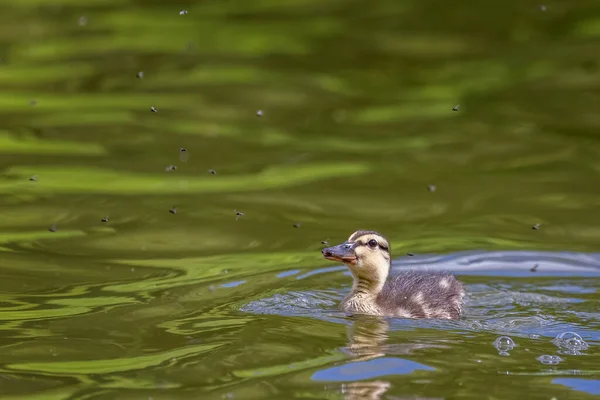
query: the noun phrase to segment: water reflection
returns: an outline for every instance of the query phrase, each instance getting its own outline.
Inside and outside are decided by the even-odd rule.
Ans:
[[[376,400],[381,398],[391,386],[390,382],[382,379],[368,380],[375,378],[393,375],[408,375],[420,370],[432,371],[434,368],[407,359],[389,356],[392,355],[411,354],[413,350],[434,347],[426,344],[400,343],[392,345],[388,343],[390,326],[387,320],[379,316],[356,315],[351,317],[351,321],[347,328],[348,345],[343,349],[352,359],[339,366],[332,367],[318,371],[312,375],[312,380],[333,382],[338,381],[345,381],[339,389],[346,400],[354,400],[363,399]]]
[[[491,13],[487,2],[294,0],[226,1],[185,0],[185,4],[132,0],[0,2],[0,199],[0,348],[2,393],[13,398],[211,398],[216,391],[239,398],[323,398],[323,382],[309,379],[316,370],[351,374],[354,380],[336,382],[357,396],[399,397],[406,381],[422,373],[433,375],[419,396],[478,397],[489,392],[512,399],[534,391],[541,397],[571,398],[576,386],[550,385],[530,374],[549,368],[536,358],[562,351],[580,352],[586,356],[562,355],[561,367],[594,373],[600,363],[595,350],[600,338],[597,255],[600,232],[597,138],[598,3],[590,0],[536,7],[506,0]],[[453,323],[414,321],[349,321],[334,308],[348,288],[343,268],[320,269],[319,243],[366,226],[386,233],[398,254],[413,253],[394,267],[448,268],[461,273],[471,293],[467,319]],[[568,330],[578,332],[590,348],[556,348],[549,339]],[[510,334],[520,344],[502,358],[491,344],[498,336]],[[528,379],[501,380],[496,372],[528,370]],[[418,347],[428,343],[449,346],[419,348],[419,366],[409,363]],[[459,391],[454,382],[468,376]],[[419,368],[433,366],[435,374]],[[357,367],[373,375],[359,375]]]
[[[378,316],[356,315],[351,317],[351,322],[347,327],[348,346],[344,350],[354,358],[354,361],[365,361],[384,356],[387,352],[387,344],[390,326],[388,322],[385,318]]]

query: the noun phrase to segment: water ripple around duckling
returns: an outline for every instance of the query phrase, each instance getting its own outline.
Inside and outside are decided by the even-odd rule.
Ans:
[[[507,252],[465,252],[446,255],[428,255],[403,258],[392,263],[396,272],[405,268],[452,271],[467,285],[466,316],[458,321],[418,320],[370,317],[348,317],[337,309],[337,305],[350,288],[350,275],[344,266],[335,266],[307,271],[283,271],[275,277],[285,282],[286,291],[240,304],[240,310],[246,313],[294,318],[308,326],[314,325],[306,320],[346,325],[348,342],[340,350],[349,358],[319,368],[314,361],[308,372],[297,371],[296,375],[319,382],[329,382],[329,388],[340,391],[350,398],[368,393],[384,393],[390,388],[389,377],[394,376],[394,382],[432,383],[431,373],[449,373],[460,363],[460,370],[505,375],[554,376],[579,375],[587,378],[576,381],[556,379],[553,383],[566,386],[580,392],[593,393],[585,388],[596,381],[588,379],[600,374],[593,360],[597,360],[600,341],[600,314],[597,288],[600,282],[600,256],[591,253]],[[550,390],[558,390],[554,384]]]
[[[464,252],[448,255],[427,255],[402,258],[393,262],[393,270],[398,272],[406,268],[428,270],[446,270],[454,273],[465,282],[467,291],[465,318],[459,321],[437,321],[392,319],[392,326],[398,329],[412,329],[418,327],[427,327],[439,329],[457,329],[467,331],[487,331],[501,334],[508,333],[518,336],[543,336],[554,337],[559,333],[575,329],[586,333],[594,340],[600,340],[600,312],[598,312],[597,288],[600,281],[600,254],[562,253],[523,251],[491,252]],[[320,289],[304,291],[294,290],[249,302],[241,307],[242,311],[257,314],[306,317],[340,322],[344,321],[344,314],[338,311],[336,306],[349,289],[350,279],[349,273],[343,265],[307,271],[302,274],[281,272],[277,277],[300,280],[319,275],[333,275],[328,281],[341,283],[329,289]]]

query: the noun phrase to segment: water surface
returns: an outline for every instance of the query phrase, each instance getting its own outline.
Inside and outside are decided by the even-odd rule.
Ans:
[[[600,4],[587,0],[574,3],[490,2],[288,0],[151,2],[130,0],[0,2],[0,352],[0,399],[160,399],[221,398],[434,399],[595,398],[600,386],[599,267],[600,209],[598,117]],[[395,257],[394,268],[437,268],[455,271],[469,291],[465,320],[450,322],[348,317],[335,308],[351,284],[345,268],[320,258],[321,242],[338,243],[358,229],[376,229],[389,237]]]

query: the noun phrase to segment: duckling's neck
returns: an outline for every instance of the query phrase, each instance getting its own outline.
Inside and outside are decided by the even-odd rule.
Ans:
[[[386,277],[381,278],[379,277],[369,277],[369,278],[353,275],[353,286],[349,297],[374,298],[379,294],[383,287],[385,282]]]
[[[351,272],[353,277],[353,284],[352,289],[342,302],[341,308],[347,312],[354,313],[374,314],[375,315],[379,314],[378,306],[376,304],[377,297],[383,288],[389,272],[389,264],[384,266],[380,265],[371,265],[364,262],[358,265],[347,265]]]
[[[354,314],[355,313],[376,315],[380,314],[376,301],[378,295],[383,287],[385,280],[371,280],[353,275],[354,280],[351,292],[345,297],[340,306],[346,312]]]

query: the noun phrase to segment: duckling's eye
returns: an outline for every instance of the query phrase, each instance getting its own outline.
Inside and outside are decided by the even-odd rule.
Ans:
[[[372,240],[369,240],[368,244],[371,248],[375,248],[378,244],[378,242],[374,239],[370,239]]]

